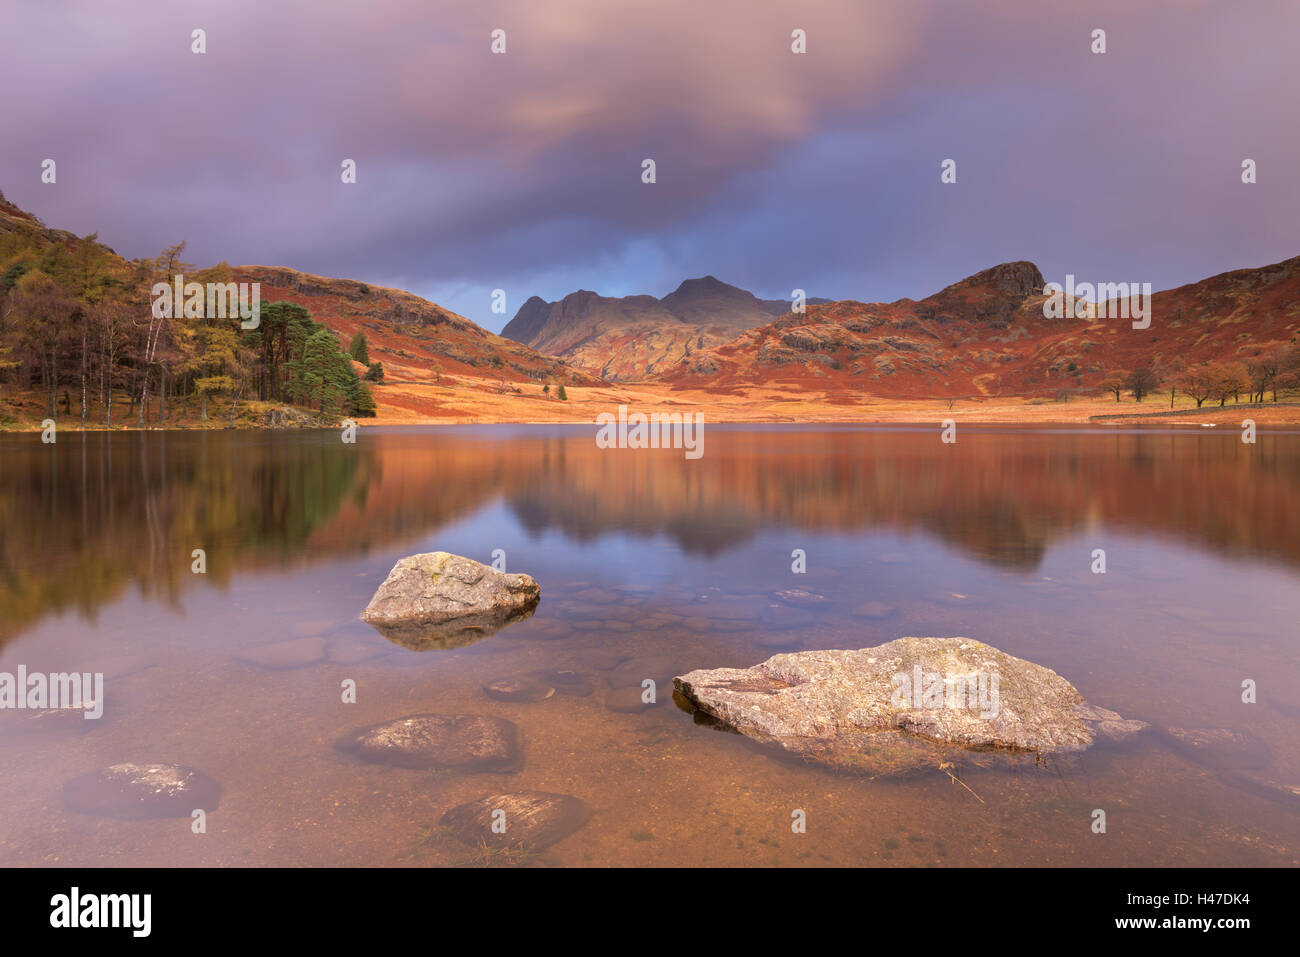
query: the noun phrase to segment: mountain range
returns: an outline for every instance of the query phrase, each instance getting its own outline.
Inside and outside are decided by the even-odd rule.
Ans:
[[[999,265],[963,279],[920,301],[904,299],[891,303],[836,302],[809,306],[804,314],[788,313],[721,346],[699,350],[659,376],[678,386],[730,387],[779,383],[793,389],[844,390],[868,395],[920,397],[1039,395],[1095,390],[1106,374],[1148,366],[1167,374],[1198,363],[1246,361],[1274,347],[1300,341],[1300,256],[1270,266],[1232,271],[1151,296],[1151,327],[1137,330],[1127,318],[1047,318],[1044,276],[1034,264],[1022,261]]]
[[[387,383],[437,387],[408,394],[387,386],[375,396],[382,406],[396,403],[412,417],[458,414],[474,418],[470,394],[555,395],[543,385],[600,386],[606,383],[636,383],[670,392],[751,394],[774,401],[804,392],[851,404],[865,397],[929,398],[1055,396],[1092,392],[1111,374],[1151,365],[1169,379],[1181,368],[1208,363],[1245,362],[1276,347],[1300,342],[1300,256],[1266,266],[1235,270],[1153,295],[1151,327],[1136,330],[1127,319],[1047,318],[1044,274],[1030,261],[1009,262],[976,273],[922,299],[879,302],[808,300],[805,311],[795,313],[787,301],[763,299],[711,276],[687,280],[662,299],[649,295],[609,297],[581,289],[556,302],[530,297],[499,336],[415,294],[348,279],[326,278],[278,266],[224,266],[237,281],[259,281],[263,301],[287,300],[304,306],[346,344],[357,331],[365,331],[372,359],[383,362]],[[0,303],[17,289],[26,269],[44,269],[72,288],[80,249],[106,257],[119,287],[144,268],[140,261],[127,262],[96,240],[49,227],[0,196]],[[18,360],[24,353],[39,356],[31,329],[15,340],[16,298],[0,309],[0,338],[20,346],[10,351],[10,379],[36,382],[36,359]],[[143,365],[126,351],[118,384],[130,389]],[[59,335],[81,335],[70,327]]]
[[[783,300],[762,300],[751,293],[710,276],[683,281],[673,292],[659,299],[649,295],[608,297],[583,289],[552,303],[535,296],[528,299],[502,331],[504,337],[521,342],[540,352],[563,359],[567,364],[612,382],[645,380],[667,373],[699,351],[729,342],[742,332],[767,323],[789,311],[790,303]]]

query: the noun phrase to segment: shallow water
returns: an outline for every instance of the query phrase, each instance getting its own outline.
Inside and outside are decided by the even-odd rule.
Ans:
[[[1058,671],[1094,703],[1160,725],[1250,731],[1271,753],[1264,777],[1300,784],[1300,433],[1268,433],[1246,446],[1235,432],[963,429],[955,446],[940,443],[938,429],[709,428],[701,460],[670,450],[599,450],[591,427],[366,429],[348,446],[335,433],[62,435],[53,447],[25,434],[0,436],[0,671],[105,671],[105,717],[69,728],[35,731],[26,712],[0,710],[0,865],[480,864],[485,858],[434,828],[446,809],[499,791],[528,788],[578,795],[594,812],[584,827],[525,863],[577,865],[982,865],[986,864],[1295,865],[1300,857],[1298,808],[1234,788],[1149,733],[1128,747],[1097,747],[1077,762],[1012,773],[959,768],[963,788],[941,770],[899,780],[837,773],[777,759],[741,738],[698,725],[659,688],[660,705],[632,715],[603,706],[609,664],[618,657],[671,657],[676,674],[698,667],[747,667],[781,650],[865,647],[905,635],[968,635]],[[510,571],[533,574],[543,599],[534,617],[461,649],[412,652],[388,642],[356,617],[398,557],[439,548],[488,562],[502,548]],[[419,712],[500,714],[523,729],[525,764],[517,773],[433,773],[360,763],[332,746],[354,728]],[[64,810],[64,781],[122,760],[196,766],[222,783],[222,800],[199,835],[186,819],[119,821]],[[483,682],[544,667],[578,669],[596,684],[595,694],[516,704],[486,697]],[[271,671],[238,657],[268,643],[325,637],[324,661]],[[825,596],[824,608],[797,610],[771,596],[794,587]],[[1242,680],[1258,682],[1259,704],[1241,703]],[[357,681],[358,703],[341,702],[340,682]],[[807,812],[807,834],[791,833],[793,810]],[[193,549],[206,550],[207,574],[192,573]],[[1095,548],[1106,550],[1107,574],[1091,573]],[[792,573],[792,550],[806,551],[807,573]],[[1096,808],[1107,811],[1106,834],[1091,831]]]

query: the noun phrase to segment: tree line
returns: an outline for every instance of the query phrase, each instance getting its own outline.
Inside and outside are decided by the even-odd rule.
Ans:
[[[1108,374],[1099,385],[1102,390],[1114,394],[1117,403],[1126,391],[1138,402],[1164,388],[1169,388],[1171,407],[1178,391],[1195,400],[1198,409],[1208,400],[1224,406],[1229,399],[1239,402],[1244,395],[1249,403],[1264,403],[1269,395],[1275,403],[1279,393],[1300,388],[1300,346],[1282,345],[1262,352],[1257,356],[1240,361],[1219,361],[1188,365],[1180,361],[1145,366],[1132,370],[1116,370]]]
[[[0,386],[42,395],[48,417],[78,416],[83,426],[92,420],[112,427],[118,412],[140,425],[166,421],[169,401],[206,421],[211,399],[223,396],[232,419],[245,399],[296,404],[328,413],[362,417],[375,415],[375,401],[333,332],[313,319],[305,308],[288,302],[262,303],[258,327],[244,330],[238,317],[185,316],[179,308],[173,317],[154,315],[150,292],[156,282],[171,284],[181,274],[187,283],[233,283],[233,270],[224,262],[202,271],[182,260],[185,242],[165,248],[157,257],[126,261],[97,242],[97,235],[39,245],[30,235],[0,234]],[[367,372],[372,381],[382,380],[382,368],[371,362]]]

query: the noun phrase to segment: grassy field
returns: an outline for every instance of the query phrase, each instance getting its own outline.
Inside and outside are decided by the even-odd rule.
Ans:
[[[786,393],[768,386],[719,392],[674,389],[655,384],[612,385],[597,387],[566,387],[567,402],[542,394],[539,386],[527,385],[518,393],[476,387],[476,383],[446,381],[441,385],[417,383],[382,386],[374,391],[381,410],[375,424],[594,422],[596,415],[626,403],[634,412],[701,412],[708,423],[898,423],[954,421],[1037,425],[1109,422],[1144,424],[1212,424],[1237,427],[1247,416],[1261,426],[1300,425],[1300,404],[1295,397],[1280,396],[1281,403],[1254,407],[1229,403],[1222,408],[1208,403],[1198,410],[1193,399],[1177,395],[1171,411],[1168,392],[1138,403],[1127,397],[1117,403],[1112,396],[1058,400],[1038,398],[901,399],[837,393]],[[1119,418],[1142,414],[1140,419]]]
[[[1168,392],[1150,397],[1140,404],[1127,397],[1117,403],[1111,395],[1063,400],[1026,397],[922,398],[910,399],[827,392],[788,392],[769,386],[714,391],[672,388],[658,384],[605,385],[594,387],[566,386],[566,401],[544,392],[538,383],[511,383],[503,393],[497,379],[443,376],[440,382],[398,382],[372,387],[379,409],[377,417],[358,420],[359,425],[538,423],[592,423],[601,412],[615,412],[620,404],[640,413],[702,413],[706,423],[934,423],[950,418],[956,422],[1037,425],[1162,425],[1239,427],[1247,417],[1261,427],[1300,426],[1300,396],[1282,395],[1280,403],[1207,405],[1198,409],[1192,399],[1177,395],[1171,410]],[[165,422],[159,422],[155,402],[146,428],[264,428],[268,412],[280,405],[242,400],[232,422],[229,401],[218,397],[209,403],[207,422],[200,421],[195,405],[171,400]],[[48,411],[43,395],[0,396],[0,429],[25,430],[39,428]],[[140,427],[124,396],[115,403],[114,428],[131,429]],[[80,410],[74,400],[70,415],[61,402],[57,420],[60,430],[80,428]],[[298,425],[332,425],[340,417],[309,414],[299,418]],[[87,429],[101,429],[96,408],[87,423]]]

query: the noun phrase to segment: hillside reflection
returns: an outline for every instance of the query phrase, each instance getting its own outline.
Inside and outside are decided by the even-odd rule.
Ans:
[[[50,447],[25,434],[0,437],[0,638],[12,636],[49,613],[75,610],[87,615],[133,588],[156,601],[176,603],[186,588],[225,583],[236,573],[293,566],[412,543],[501,499],[529,533],[558,532],[578,543],[617,533],[641,539],[664,537],[686,554],[717,556],[772,528],[819,534],[921,533],[980,560],[1031,572],[1054,542],[1087,526],[1176,539],[1196,548],[1293,563],[1300,560],[1300,436],[1265,434],[1251,447],[1226,434],[1059,434],[965,430],[956,445],[941,445],[937,432],[712,430],[703,459],[688,462],[678,450],[599,450],[589,429],[367,430],[350,446],[333,433],[166,433],[66,436]],[[207,576],[191,574],[191,552],[206,550]]]

